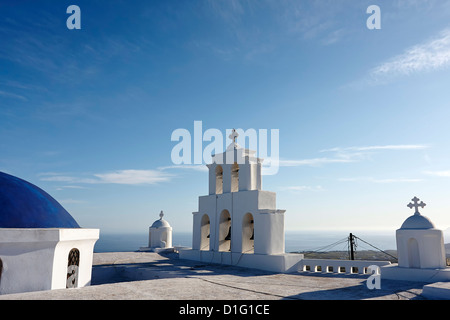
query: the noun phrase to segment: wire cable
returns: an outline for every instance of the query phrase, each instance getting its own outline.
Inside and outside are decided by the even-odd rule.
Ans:
[[[312,250],[303,250],[303,252],[314,253],[321,251],[325,251],[325,249],[329,249],[335,246],[347,241],[347,236],[346,238],[339,240],[331,244],[323,246],[324,247],[319,247],[318,249]]]
[[[367,244],[383,253],[391,257],[396,260],[398,260],[398,258],[378,248],[364,240],[356,236],[354,236],[354,237]]]

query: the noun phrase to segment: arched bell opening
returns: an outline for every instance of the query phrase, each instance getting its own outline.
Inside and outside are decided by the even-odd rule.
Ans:
[[[228,210],[223,210],[221,213],[219,221],[219,251],[231,251],[231,237],[232,233],[231,226],[231,218],[230,214]]]
[[[0,259],[0,284],[1,282],[1,278],[3,270],[3,262],[1,258]]]
[[[210,230],[211,232],[209,215],[205,214],[202,216],[201,223],[201,231],[200,229],[201,237],[200,250],[210,250],[210,243],[211,237]]]
[[[248,213],[244,215],[242,223],[242,252],[245,253],[254,253],[254,219],[252,214]]]

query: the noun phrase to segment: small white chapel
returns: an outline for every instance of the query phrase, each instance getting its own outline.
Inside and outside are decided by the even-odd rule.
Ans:
[[[426,204],[415,196],[407,206],[408,207],[415,210],[413,215],[409,216],[403,223],[400,228],[396,230],[396,236],[398,263],[381,267],[382,278],[399,280],[422,281],[428,282],[445,281],[450,281],[450,269],[446,265],[446,257],[443,232],[434,225],[430,219],[419,212],[419,208],[424,208]]]
[[[150,251],[154,252],[173,251],[172,242],[172,228],[169,223],[169,222],[164,219],[163,220],[164,214],[162,210],[160,213],[160,219],[156,220],[149,228],[148,247],[141,247],[138,251]]]

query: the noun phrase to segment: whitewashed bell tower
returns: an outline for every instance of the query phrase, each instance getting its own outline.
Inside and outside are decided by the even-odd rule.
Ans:
[[[213,155],[211,164],[207,165],[209,172],[209,195],[199,197],[199,211],[193,213],[193,237],[192,250],[180,251],[181,258],[244,266],[268,270],[285,272],[304,256],[297,254],[285,254],[284,216],[285,210],[276,209],[276,193],[262,190],[262,179],[261,170],[263,159],[255,157],[255,151],[242,148],[236,143],[237,133],[234,129],[230,137],[233,141],[224,153]]]

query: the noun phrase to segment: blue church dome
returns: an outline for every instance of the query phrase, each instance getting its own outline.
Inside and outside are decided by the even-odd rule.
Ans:
[[[26,181],[8,174],[0,172],[0,228],[81,228],[75,220],[57,201],[44,191],[36,186]]]

